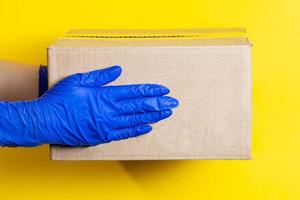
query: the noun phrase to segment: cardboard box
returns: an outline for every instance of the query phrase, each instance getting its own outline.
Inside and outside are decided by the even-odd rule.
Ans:
[[[112,84],[156,83],[165,85],[171,89],[170,95],[180,100],[180,106],[174,110],[174,114],[171,118],[154,125],[153,132],[136,138],[105,144],[94,147],[78,148],[51,146],[51,159],[56,160],[148,160],[153,159],[157,160],[164,159],[251,159],[251,153],[251,67],[251,46],[246,36],[244,29],[195,29],[191,30],[126,30],[76,30],[70,32],[60,39],[48,49],[49,82],[50,87],[59,80],[71,74],[79,72],[85,72],[114,65],[119,65],[123,67],[123,75]]]

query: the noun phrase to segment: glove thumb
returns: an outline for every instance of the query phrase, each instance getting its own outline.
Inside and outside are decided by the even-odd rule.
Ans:
[[[111,82],[115,80],[121,75],[122,69],[120,66],[113,66],[111,67],[99,70],[92,71],[87,73],[79,74],[81,75],[80,80],[80,85],[85,86],[93,87],[97,86],[101,86]]]

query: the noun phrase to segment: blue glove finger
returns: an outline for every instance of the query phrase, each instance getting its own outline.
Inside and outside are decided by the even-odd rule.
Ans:
[[[160,96],[168,94],[171,91],[166,87],[161,85],[155,84],[135,84],[137,85],[133,85],[113,86],[108,86],[104,88],[107,88],[108,90],[112,90],[113,94],[112,92],[113,97],[117,100],[131,99],[136,98],[143,97]]]
[[[120,129],[116,130],[113,134],[111,134],[110,140],[112,141],[116,141],[129,138],[136,137],[147,133],[151,131],[152,129],[153,128],[149,125],[141,125],[139,126],[130,128]]]
[[[120,66],[113,66],[111,67],[99,70],[95,70],[87,73],[78,73],[65,78],[65,79],[61,81],[61,83],[65,83],[72,84],[72,85],[76,84],[80,86],[91,87],[95,87],[104,85],[113,81],[117,79],[121,74],[122,70]]]
[[[156,112],[140,113],[132,115],[125,115],[121,116],[116,119],[117,128],[126,128],[133,127],[144,124],[149,124],[157,122],[167,118],[171,116],[172,115],[172,111],[170,110],[165,110],[167,111]]]
[[[167,96],[161,96],[157,97],[147,97],[135,99],[131,99],[125,100],[119,102],[119,107],[118,109],[121,114],[130,114],[139,113],[150,112],[168,110],[172,109],[178,106],[179,102],[174,98]]]

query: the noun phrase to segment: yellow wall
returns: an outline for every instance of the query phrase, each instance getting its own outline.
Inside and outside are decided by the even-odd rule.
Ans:
[[[246,27],[253,44],[253,81],[254,103],[253,126],[253,161],[186,161],[122,162],[49,162],[48,146],[29,149],[0,149],[0,199],[14,199],[18,197],[24,199],[94,199],[115,198],[132,199],[186,199],[273,199],[300,199],[300,55],[300,2],[296,0],[186,0],[182,1],[158,0],[145,1],[139,0],[117,1],[86,0],[82,1],[44,0],[0,0],[0,59],[4,59],[33,64],[46,64],[46,47],[57,37],[72,28],[179,28],[208,27]]]

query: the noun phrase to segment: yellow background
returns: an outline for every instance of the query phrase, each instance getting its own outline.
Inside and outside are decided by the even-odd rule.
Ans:
[[[47,146],[29,149],[20,148],[14,149],[0,149],[0,199],[132,199],[232,199],[300,199],[300,76],[300,2],[296,0],[186,0],[182,1],[158,0],[144,1],[140,0],[114,1],[88,0],[80,1],[46,0],[0,0],[0,58],[19,62],[35,64],[46,64],[46,48],[57,37],[72,28],[183,28],[206,27],[246,27],[253,44],[253,92],[254,96],[253,115],[253,160],[249,161],[158,161],[128,162],[59,162],[49,161],[49,152]]]

